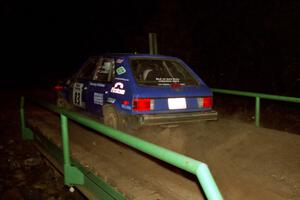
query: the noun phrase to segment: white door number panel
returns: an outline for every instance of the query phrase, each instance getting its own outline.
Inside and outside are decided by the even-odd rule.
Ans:
[[[84,84],[80,83],[75,83],[73,87],[73,104],[77,106],[83,107],[82,100],[82,92]]]
[[[168,107],[170,110],[179,109],[186,109],[187,107],[186,103],[186,99],[184,98],[168,98]]]

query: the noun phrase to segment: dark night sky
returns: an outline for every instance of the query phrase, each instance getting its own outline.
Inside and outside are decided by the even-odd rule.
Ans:
[[[109,1],[94,3],[83,2],[79,3],[60,4],[52,2],[47,3],[42,1],[37,3],[8,1],[1,3],[3,19],[2,28],[2,47],[5,52],[2,68],[6,73],[1,78],[1,85],[26,85],[30,83],[51,83],[51,80],[60,78],[75,70],[90,55],[105,52],[148,52],[148,32],[154,32],[158,33],[159,51],[162,54],[177,56],[188,62],[210,86],[215,87],[260,91],[276,94],[299,96],[300,84],[300,1],[265,1],[182,1],[168,0],[162,1]]]

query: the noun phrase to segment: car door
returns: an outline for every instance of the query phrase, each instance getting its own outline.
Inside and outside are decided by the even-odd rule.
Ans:
[[[97,62],[96,70],[95,70],[93,78],[89,83],[88,88],[89,88],[87,92],[87,98],[90,103],[87,108],[90,112],[97,113],[102,113],[102,107],[107,100],[107,96],[109,93],[109,89],[113,86],[111,86],[113,78],[114,78],[114,69],[115,63],[113,58],[104,57],[100,57]]]
[[[87,108],[90,103],[88,97],[87,98],[89,87],[89,83],[93,78],[93,76],[95,71],[98,58],[96,57],[90,57],[85,63],[84,65],[79,72],[79,73],[73,85],[72,98],[72,102],[75,106],[83,108]]]

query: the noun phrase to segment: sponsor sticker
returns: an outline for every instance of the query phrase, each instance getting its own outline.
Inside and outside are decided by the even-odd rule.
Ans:
[[[111,93],[114,93],[124,95],[126,91],[122,88],[124,88],[124,84],[121,82],[116,82],[115,84],[111,89]]]
[[[122,66],[121,66],[117,68],[116,71],[118,75],[124,74],[126,71],[126,69]]]
[[[116,60],[116,63],[119,64],[123,63],[124,59],[120,59],[120,58]]]
[[[126,81],[128,82],[130,80],[125,78],[116,77],[115,79],[117,80]]]
[[[101,93],[96,93],[95,91],[94,96],[94,104],[101,105],[103,105],[103,94]]]
[[[107,102],[111,103],[115,103],[116,99],[112,98],[108,97],[110,98],[107,98]]]
[[[156,81],[161,82],[171,83],[169,82],[173,83],[172,82],[174,83],[175,82],[180,82],[180,79],[178,78],[156,78]]]
[[[105,87],[105,84],[99,83],[95,83],[91,82],[89,83],[91,86],[104,87]]]

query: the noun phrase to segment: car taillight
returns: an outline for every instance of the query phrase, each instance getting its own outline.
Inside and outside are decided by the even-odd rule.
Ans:
[[[55,91],[59,91],[63,90],[64,87],[60,85],[55,85],[54,88]]]
[[[198,104],[199,107],[202,108],[212,108],[213,102],[213,98],[211,97],[199,97],[201,98],[197,98]]]
[[[149,111],[154,109],[154,100],[149,98],[137,98],[133,100],[133,110],[138,111]]]

